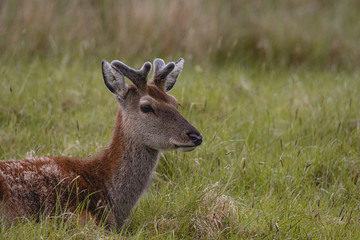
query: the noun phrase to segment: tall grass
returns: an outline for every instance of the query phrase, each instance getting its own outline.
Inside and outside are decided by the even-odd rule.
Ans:
[[[30,219],[21,224],[9,228],[0,223],[0,239],[108,239],[125,238],[136,239],[359,239],[360,113],[360,77],[357,68],[360,63],[360,23],[357,19],[360,5],[356,0],[227,1],[203,0],[166,1],[162,0],[136,1],[0,0],[0,160],[15,160],[30,156],[49,156],[60,155],[84,157],[98,153],[109,141],[117,108],[115,101],[101,81],[100,59],[118,59],[138,68],[146,60],[161,57],[170,62],[181,56],[185,58],[186,64],[178,82],[171,92],[181,103],[180,112],[205,135],[203,145],[192,153],[168,152],[162,156],[149,192],[142,198],[122,232],[109,232],[91,222],[83,226],[74,215],[67,222],[61,215],[36,223]]]
[[[360,116],[359,73],[354,73],[276,69],[271,71],[255,67],[224,66],[221,70],[203,69],[198,66],[186,65],[178,82],[171,92],[181,103],[180,111],[204,136],[204,144],[196,151],[184,154],[176,151],[168,152],[161,158],[149,192],[142,198],[122,232],[106,232],[102,226],[97,227],[91,222],[85,226],[78,223],[76,216],[69,221],[48,218],[39,223],[31,221],[7,229],[1,225],[0,238],[9,239],[29,238],[34,239],[44,238],[59,239],[81,238],[90,239],[126,237],[130,239],[294,239],[356,239],[360,238],[359,223]],[[117,108],[115,101],[102,82],[100,63],[87,65],[80,61],[69,61],[59,65],[57,60],[34,60],[30,65],[10,65],[0,68],[4,81],[0,81],[0,160],[20,159],[28,155],[36,156],[61,155],[84,157],[98,153],[109,141]]]
[[[245,63],[257,63],[271,65],[296,66],[300,65],[339,68],[337,67],[356,68],[360,62],[360,48],[358,42],[360,38],[360,23],[357,19],[360,8],[359,2],[355,0],[335,1],[310,0],[278,1],[209,1],[201,0],[167,1],[163,0],[143,1],[139,0],[131,1],[98,1],[84,0],[80,1],[14,0],[1,0],[0,5],[0,50],[7,60],[30,59],[36,56],[61,56],[68,54],[88,59],[109,58],[126,58],[130,61],[141,59],[151,59],[157,56],[164,57],[174,57],[180,54],[189,59],[219,63],[236,60]]]

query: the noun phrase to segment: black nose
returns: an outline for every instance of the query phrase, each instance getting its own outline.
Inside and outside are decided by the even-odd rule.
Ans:
[[[187,134],[192,141],[195,145],[196,146],[200,145],[202,142],[202,138],[203,138],[201,134],[191,133],[189,133]]]

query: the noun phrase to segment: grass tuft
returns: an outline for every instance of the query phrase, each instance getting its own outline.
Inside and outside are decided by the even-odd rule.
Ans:
[[[197,239],[215,239],[230,233],[236,232],[236,229],[239,223],[237,213],[238,215],[238,210],[234,200],[229,196],[225,194],[222,190],[218,190],[219,186],[218,182],[214,184],[205,188],[200,199],[197,207],[194,212],[191,220],[192,226],[194,230],[194,237]]]

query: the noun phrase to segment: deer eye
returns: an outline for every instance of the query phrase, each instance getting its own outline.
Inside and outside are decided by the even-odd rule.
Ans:
[[[140,108],[143,113],[154,113],[154,110],[150,105],[146,104],[148,105],[142,105]]]

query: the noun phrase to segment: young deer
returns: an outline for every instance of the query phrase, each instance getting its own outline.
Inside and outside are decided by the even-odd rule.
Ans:
[[[79,204],[85,201],[87,205],[80,213],[85,216],[90,216],[98,222],[103,218],[109,228],[120,228],[144,191],[148,188],[152,174],[157,164],[160,151],[165,150],[178,149],[184,151],[189,151],[193,150],[202,143],[202,136],[192,125],[179,114],[177,100],[167,93],[174,85],[182,69],[184,59],[166,64],[162,59],[154,59],[154,76],[151,83],[147,85],[147,77],[151,69],[151,63],[146,62],[140,70],[135,70],[118,61],[113,61],[110,65],[105,59],[102,63],[102,70],[104,82],[107,87],[114,95],[119,105],[116,121],[111,142],[98,157],[87,159],[60,157],[46,157],[0,162],[0,199],[2,203],[0,216],[7,221],[14,222],[17,217],[34,217],[38,219],[42,214],[51,215],[59,211],[73,212],[78,208]],[[130,86],[124,81],[124,75],[134,84]]]

